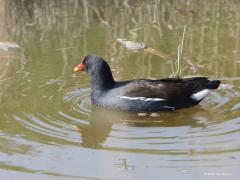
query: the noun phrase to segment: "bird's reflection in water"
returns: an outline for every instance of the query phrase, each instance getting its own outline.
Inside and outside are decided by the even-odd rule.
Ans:
[[[102,148],[104,143],[108,137],[114,125],[122,125],[128,127],[157,127],[161,128],[172,127],[178,127],[187,126],[193,128],[205,128],[207,123],[213,119],[208,111],[198,107],[187,109],[183,109],[179,111],[171,112],[147,113],[126,112],[124,111],[109,110],[93,106],[92,113],[89,117],[89,126],[83,126],[83,128],[80,124],[77,128],[81,135],[82,141],[82,146],[90,148]]]

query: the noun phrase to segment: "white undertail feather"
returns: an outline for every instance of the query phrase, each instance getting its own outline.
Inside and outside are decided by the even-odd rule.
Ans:
[[[206,97],[209,93],[209,90],[207,89],[205,89],[203,90],[191,95],[190,98],[196,101],[199,101]]]

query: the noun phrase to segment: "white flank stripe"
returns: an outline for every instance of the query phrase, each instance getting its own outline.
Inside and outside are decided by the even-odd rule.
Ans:
[[[208,89],[205,89],[203,90],[191,95],[191,97],[190,95],[191,99],[198,101],[202,100],[204,98],[208,95],[209,91]]]
[[[176,108],[175,107],[167,106],[162,106],[165,108],[172,109],[170,110],[175,110]]]
[[[117,96],[122,99],[133,100],[149,101],[165,101],[165,99],[159,98],[153,98],[139,97],[135,97],[121,96]]]

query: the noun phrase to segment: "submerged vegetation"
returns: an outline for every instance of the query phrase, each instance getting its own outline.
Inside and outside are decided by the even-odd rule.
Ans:
[[[168,55],[166,55],[163,53],[159,51],[148,47],[145,43],[133,41],[133,40],[124,39],[118,38],[117,41],[123,45],[127,50],[131,50],[135,51],[138,50],[143,50],[147,52],[155,55],[161,57],[159,58],[169,59]],[[176,70],[174,74],[175,74],[176,77],[180,77],[181,75],[181,64],[183,53],[184,40],[185,36],[186,24],[184,27],[181,43],[178,45],[177,54],[177,58],[175,62],[175,66]]]
[[[6,11],[7,17],[2,16],[1,19],[6,31],[2,30],[2,37],[13,37],[20,38],[29,44],[34,43],[37,39],[41,41],[43,46],[55,46],[47,41],[50,38],[55,38],[63,45],[55,49],[62,51],[64,56],[68,49],[74,49],[76,53],[82,56],[90,52],[99,53],[96,47],[100,47],[102,56],[111,57],[112,64],[118,64],[123,57],[126,56],[126,51],[122,50],[117,44],[116,39],[122,37],[143,42],[150,45],[152,49],[160,50],[164,55],[167,54],[167,58],[176,56],[177,44],[170,44],[182,36],[183,23],[188,27],[187,37],[184,44],[184,60],[182,63],[182,71],[184,75],[193,74],[204,74],[204,71],[216,73],[212,76],[219,77],[223,76],[232,77],[237,77],[238,71],[235,63],[239,62],[240,52],[240,24],[235,22],[240,22],[238,10],[240,7],[240,2],[234,1],[209,1],[205,0],[201,1],[156,0],[146,1],[141,0],[133,1],[121,1],[115,0],[111,1],[105,0],[101,1],[93,0],[74,0],[66,1],[62,0],[42,1],[13,0],[3,1],[1,10]],[[160,64],[165,61],[160,61],[155,63],[160,67],[158,76],[161,76],[172,69],[176,69],[179,75],[181,69],[175,68],[173,63],[168,69]],[[140,62],[150,64],[146,62],[155,57],[148,53],[138,52],[142,54],[133,57]],[[144,72],[137,72],[137,77],[143,73],[148,76],[152,76],[151,66],[146,66]],[[94,25],[99,25],[94,37],[88,35]],[[98,38],[104,39],[105,45],[97,43]],[[234,67],[230,72],[226,70],[225,66]],[[64,59],[64,65],[69,60]],[[34,28],[36,33],[32,34]],[[120,67],[119,71],[124,71]],[[212,60],[205,64],[210,59]],[[219,58],[222,59],[220,63]]]

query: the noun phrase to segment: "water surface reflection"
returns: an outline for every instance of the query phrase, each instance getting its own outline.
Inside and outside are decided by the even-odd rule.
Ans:
[[[166,0],[102,1],[89,0],[53,1],[1,0],[0,7],[0,41],[17,43],[21,48],[0,50],[0,179],[10,179],[14,176],[24,179],[156,179],[175,179],[181,177],[189,179],[223,178],[239,179],[240,141],[239,137],[240,125],[240,88],[239,58],[240,54],[240,34],[239,15],[240,2],[230,1],[170,1]],[[171,60],[175,59],[177,47],[179,43],[184,23],[187,27],[183,67],[183,74],[187,76],[200,75],[222,80],[223,84],[220,89],[212,92],[199,106],[174,112],[156,113],[132,113],[107,110],[92,106],[90,99],[89,81],[87,75],[83,74],[79,75],[73,74],[73,68],[83,56],[89,53],[96,53],[106,58],[112,69],[114,77],[118,80],[142,78],[158,78],[169,77],[172,73],[172,65],[167,58],[160,58],[142,51],[127,51],[117,43],[116,38],[127,38],[144,42],[150,47],[167,54]],[[203,173],[229,173],[230,175],[209,176]]]

